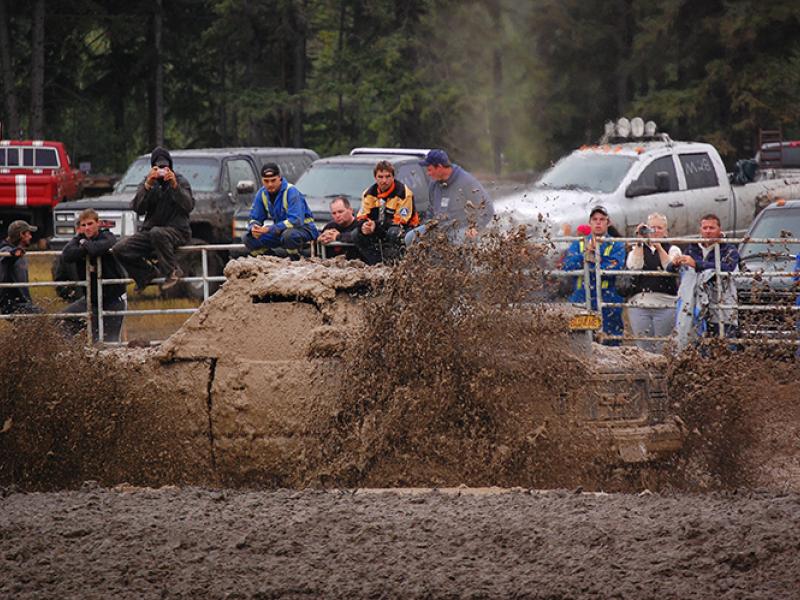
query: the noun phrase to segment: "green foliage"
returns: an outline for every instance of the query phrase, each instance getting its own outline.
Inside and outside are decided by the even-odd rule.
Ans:
[[[757,129],[782,126],[787,137],[800,136],[800,40],[797,36],[800,14],[792,0],[764,4],[753,0],[538,0],[527,3],[505,0],[162,0],[163,36],[161,57],[156,54],[154,23],[158,3],[148,0],[48,0],[46,21],[45,122],[47,137],[66,140],[77,159],[91,159],[96,170],[121,171],[132,157],[151,148],[155,65],[160,61],[164,70],[164,142],[171,147],[238,145],[305,145],[325,154],[345,152],[355,145],[446,147],[456,159],[472,169],[515,171],[541,168],[568,150],[599,137],[604,121],[626,114],[652,118],[675,138],[707,140],[717,145],[728,161],[753,152]],[[12,88],[2,92],[16,95],[24,134],[29,117],[32,4],[6,2]]]

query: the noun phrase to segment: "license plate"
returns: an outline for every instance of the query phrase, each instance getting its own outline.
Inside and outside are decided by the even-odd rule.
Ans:
[[[589,313],[587,314],[582,314],[576,315],[570,318],[569,327],[570,330],[599,330],[601,325],[600,315]]]

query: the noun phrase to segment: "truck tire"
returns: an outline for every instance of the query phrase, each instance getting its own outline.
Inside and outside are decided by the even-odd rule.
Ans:
[[[162,296],[166,298],[188,298],[203,301],[203,282],[181,282],[170,290],[162,291]],[[183,277],[201,277],[202,273],[202,252],[179,252],[178,257],[178,262],[183,273]],[[225,264],[225,253],[217,251],[207,251],[208,261],[208,276],[214,276],[221,275]],[[187,245],[206,245],[210,242],[193,237]],[[209,296],[218,290],[221,282],[209,282]]]

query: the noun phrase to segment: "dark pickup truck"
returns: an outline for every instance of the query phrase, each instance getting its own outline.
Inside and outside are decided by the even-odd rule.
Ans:
[[[195,208],[191,215],[192,245],[234,242],[232,231],[233,217],[238,208],[249,206],[260,181],[260,168],[265,161],[277,162],[288,178],[297,178],[317,156],[313,151],[305,149],[260,147],[181,150],[171,151],[175,171],[186,177],[191,185],[195,201]],[[119,238],[130,236],[138,230],[143,220],[130,207],[131,200],[150,167],[150,154],[136,158],[114,189],[114,193],[57,206],[53,216],[54,235],[50,244],[56,248],[63,247],[74,235],[75,220],[83,209],[92,208],[98,212],[102,225],[110,230]],[[201,254],[196,252],[182,254],[181,265],[186,276],[198,276],[202,273]],[[209,256],[209,275],[221,274],[226,256],[218,252],[210,252]],[[180,285],[182,294],[202,297],[202,285]]]

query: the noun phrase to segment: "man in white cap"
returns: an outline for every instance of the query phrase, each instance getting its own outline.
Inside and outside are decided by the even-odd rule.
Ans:
[[[28,273],[28,262],[26,256],[26,250],[31,243],[32,235],[38,228],[29,224],[23,220],[18,220],[11,223],[8,228],[7,236],[0,244],[0,283],[25,283],[29,282]],[[0,314],[27,313],[37,313],[42,312],[40,308],[33,304],[28,287],[9,287],[0,289]]]

